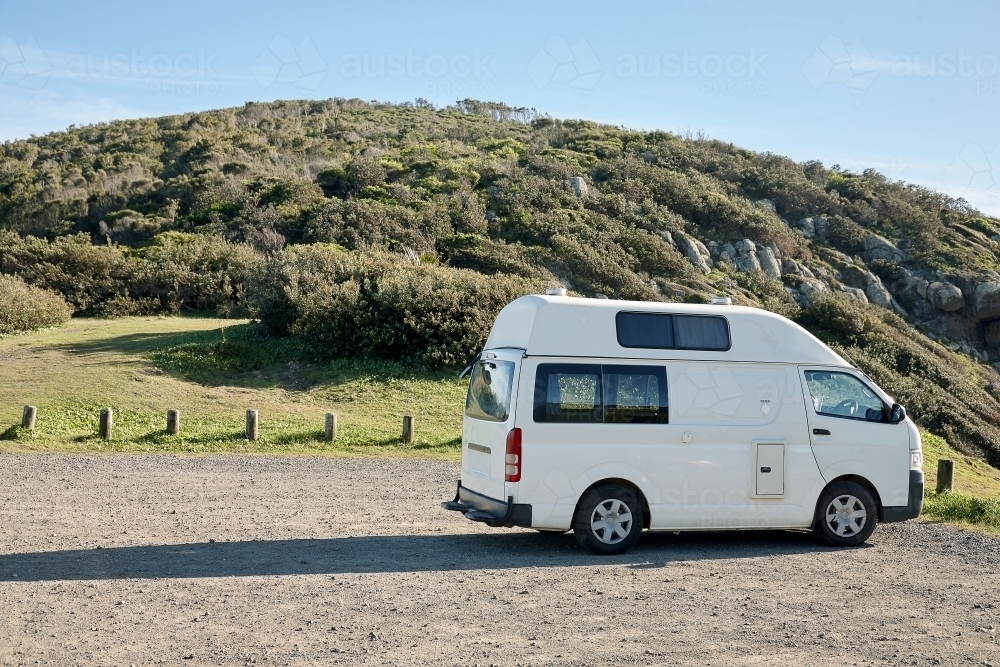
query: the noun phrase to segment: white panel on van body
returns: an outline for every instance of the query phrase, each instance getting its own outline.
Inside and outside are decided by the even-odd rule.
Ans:
[[[505,480],[505,467],[504,460],[507,435],[515,422],[517,394],[511,396],[507,419],[501,422],[479,419],[465,415],[463,422],[462,445],[462,464],[461,481],[463,486],[475,492],[504,502],[508,498]],[[523,355],[523,350],[488,350],[494,360],[512,362],[514,366],[512,388],[517,391],[520,361]]]
[[[828,371],[852,375],[874,389],[872,382],[855,370],[834,367],[802,366],[800,370],[802,392],[806,404],[811,442],[816,461],[826,482],[845,475],[859,475],[873,484],[884,506],[907,506],[909,490],[909,455],[910,437],[906,423],[894,424],[818,414],[805,379],[805,371]],[[884,392],[875,391],[885,402]]]

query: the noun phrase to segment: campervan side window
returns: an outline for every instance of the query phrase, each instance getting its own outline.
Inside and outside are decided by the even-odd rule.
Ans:
[[[668,415],[667,384],[665,368],[652,366],[616,366],[604,365],[602,370],[604,393],[604,423],[669,423]]]
[[[732,346],[728,322],[724,317],[696,315],[677,315],[653,313],[619,312],[616,317],[616,323],[618,342],[622,347],[664,349],[727,351]]]
[[[661,366],[633,366],[574,364],[540,364],[536,373],[533,413],[534,422],[609,423],[669,423],[667,381],[665,368]]]
[[[600,365],[568,364],[540,364],[536,373],[534,404],[534,422],[547,422],[598,423],[603,422],[603,411],[601,369]]]

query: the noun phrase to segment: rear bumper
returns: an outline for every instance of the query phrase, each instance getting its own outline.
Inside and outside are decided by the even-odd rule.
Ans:
[[[441,502],[442,507],[447,510],[462,512],[468,519],[479,522],[483,522],[492,527],[531,527],[532,508],[530,504],[518,504],[513,502],[513,497],[509,497],[506,502],[488,497],[470,490],[463,486],[459,480],[455,498],[451,501]]]
[[[918,517],[922,510],[924,495],[924,473],[919,470],[910,470],[908,497],[908,505],[900,507],[884,507],[882,521],[887,523],[904,521]]]

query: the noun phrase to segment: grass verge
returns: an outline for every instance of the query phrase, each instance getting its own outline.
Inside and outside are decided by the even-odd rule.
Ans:
[[[453,371],[434,372],[393,363],[343,360],[324,362],[293,341],[267,339],[250,323],[199,317],[153,317],[110,320],[75,319],[64,327],[0,340],[0,451],[76,451],[295,452],[315,454],[416,456],[458,458],[465,382],[457,380]],[[97,438],[99,411],[106,406],[115,410],[115,434],[109,443]],[[252,443],[243,436],[245,410],[256,409],[260,412],[260,438]],[[417,441],[410,445],[400,442],[402,415],[414,415],[417,425]],[[35,432],[19,428],[21,407],[27,403],[39,407]],[[335,444],[324,441],[322,430],[325,412],[338,413],[338,436]],[[181,435],[168,437],[165,432],[165,411],[169,408],[181,410]]]
[[[968,527],[1000,533],[1000,472],[982,460],[967,456],[950,447],[945,439],[930,433],[922,432],[924,457],[925,487],[925,502],[922,517],[926,520],[948,521]],[[938,460],[948,458],[955,462],[954,491],[937,494],[936,489]]]

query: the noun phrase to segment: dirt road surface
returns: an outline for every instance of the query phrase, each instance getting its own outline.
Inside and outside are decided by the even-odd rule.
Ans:
[[[84,455],[4,455],[0,459],[0,665],[299,665],[326,664],[415,665],[841,665],[892,664],[1000,665],[1000,539],[917,522],[879,527],[867,547],[843,551],[820,546],[805,534],[790,532],[644,535],[632,553],[604,559],[581,551],[572,536],[486,528],[441,510],[437,502],[452,495],[458,465],[433,461],[250,456]]]

